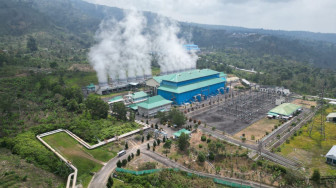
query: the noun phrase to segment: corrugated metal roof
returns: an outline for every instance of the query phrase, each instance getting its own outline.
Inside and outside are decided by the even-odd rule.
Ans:
[[[221,72],[220,72],[219,76],[221,77],[225,77],[226,79],[227,75],[225,73]]]
[[[89,88],[95,88],[95,85],[92,83],[89,83],[91,84],[85,87]]]
[[[329,151],[326,155],[328,157],[333,157],[335,160],[336,156],[336,145],[334,145]]]
[[[129,105],[128,106],[128,107],[134,110],[137,110],[138,108],[138,104],[131,104]]]
[[[173,102],[168,100],[167,100],[162,97],[163,96],[158,95],[157,96],[151,97],[147,99],[148,100],[137,104],[138,107],[141,107],[147,109],[153,109],[153,108],[165,105],[170,104]]]
[[[111,102],[122,101],[123,99],[123,97],[121,96],[117,96],[115,97],[110,99],[109,102]]]
[[[327,118],[336,118],[336,113],[331,113],[329,114],[328,114]]]
[[[197,70],[192,70],[183,72],[166,75],[153,77],[158,83],[161,83],[162,80],[164,80],[172,82],[180,82],[194,79],[198,78],[212,75],[217,74],[219,74],[219,72],[209,69],[195,69]]]
[[[162,90],[175,93],[182,93],[205,87],[216,84],[220,83],[224,83],[224,80],[221,78],[213,78],[215,79],[211,79],[195,83],[178,87],[168,86],[164,85],[159,87],[158,90]]]
[[[135,99],[139,98],[146,97],[149,95],[143,91],[139,91],[141,92],[136,92],[132,94],[132,98]]]
[[[269,113],[275,113],[281,115],[289,116],[294,113],[294,112],[300,108],[302,107],[300,106],[295,104],[289,103],[284,103],[276,107],[269,111]]]
[[[176,137],[180,137],[181,134],[184,133],[188,135],[192,132],[191,131],[184,129],[182,129],[174,133],[175,138]]]

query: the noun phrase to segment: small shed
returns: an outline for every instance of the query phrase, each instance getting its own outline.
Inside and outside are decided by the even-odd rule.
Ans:
[[[301,111],[302,106],[301,106],[294,104],[288,103],[284,103],[272,109],[268,112],[268,115],[276,115],[289,117],[294,115],[296,112]]]
[[[178,131],[173,134],[174,136],[174,138],[179,138],[182,133],[184,133],[189,136],[190,136],[191,132],[191,131],[184,129],[182,129]]]
[[[336,145],[334,145],[329,151],[326,155],[326,161],[327,163],[332,165],[336,165]]]
[[[335,122],[336,124],[336,113],[335,112],[333,113],[328,114],[327,119],[327,121],[331,122]]]
[[[110,105],[118,102],[124,102],[124,100],[122,96],[117,96],[112,98],[108,101],[108,105],[109,103]]]

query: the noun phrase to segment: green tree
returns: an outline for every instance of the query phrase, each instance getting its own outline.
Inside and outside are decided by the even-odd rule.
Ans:
[[[128,142],[126,142],[125,144],[125,148],[127,151],[128,147]]]
[[[122,166],[126,166],[127,165],[127,161],[128,160],[124,159],[122,161]]]
[[[172,141],[170,140],[166,140],[165,144],[163,146],[164,148],[169,149],[171,148]]]
[[[317,183],[321,182],[320,181],[320,177],[321,179],[320,173],[318,169],[314,169],[311,179]]]
[[[163,124],[168,121],[168,117],[166,113],[164,112],[159,111],[157,114],[157,118],[158,118],[161,124]]]
[[[111,176],[109,176],[108,181],[106,186],[108,187],[106,188],[112,188],[113,186],[113,182],[114,184],[113,179]]]
[[[150,147],[149,142],[147,145],[147,148],[149,151]]]
[[[168,116],[172,123],[178,126],[179,127],[180,127],[185,124],[186,120],[186,118],[183,113],[178,110],[174,108],[175,109],[173,109],[170,111]]]
[[[186,149],[189,144],[189,136],[187,134],[183,133],[182,132],[177,141],[178,145],[178,148],[183,151]]]
[[[131,156],[129,154],[127,159],[129,163],[131,160]]]
[[[85,103],[86,107],[90,113],[93,119],[99,119],[103,118],[106,119],[108,115],[108,111],[109,107],[108,104],[103,101],[98,97],[94,95],[90,94],[86,100]]]
[[[75,99],[71,99],[68,103],[67,105],[67,109],[70,111],[78,111],[79,110],[79,106],[76,100]]]
[[[135,113],[131,110],[130,109],[130,113],[129,120],[132,122],[136,121],[135,120]]]
[[[154,139],[153,146],[153,147],[157,147],[155,146],[157,145],[155,140]]]
[[[37,45],[36,40],[34,37],[30,36],[29,37],[27,41],[27,48],[32,52],[39,50],[38,49]]]
[[[58,66],[57,62],[53,61],[55,62],[50,63],[50,68],[53,68],[54,69],[58,67]]]
[[[199,152],[198,157],[198,161],[203,163],[205,161],[206,157],[204,153],[203,152]]]
[[[120,160],[118,160],[117,165],[118,168],[121,168],[122,164]]]
[[[210,152],[209,154],[209,158],[210,160],[214,160],[215,158],[215,156],[213,152]]]
[[[137,154],[135,155],[139,156],[140,154],[140,149],[137,149]]]
[[[116,115],[117,119],[122,120],[126,120],[126,117],[127,111],[126,107],[123,102],[116,102],[118,103],[114,103],[112,107],[112,110],[115,115]]]
[[[65,98],[65,99],[69,100],[74,99],[79,104],[83,102],[83,95],[81,89],[77,87],[69,87],[64,89],[63,93],[62,93]],[[47,84],[42,84],[41,82],[41,85],[46,85]],[[47,86],[43,86],[45,87]]]

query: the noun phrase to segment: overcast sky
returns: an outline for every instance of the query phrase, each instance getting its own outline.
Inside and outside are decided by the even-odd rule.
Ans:
[[[234,26],[239,26],[251,28],[259,28],[279,30],[299,30],[329,33],[336,33],[336,0],[85,0],[93,3],[128,9],[132,7],[137,9],[155,12],[172,18],[181,21],[209,24],[225,25]]]

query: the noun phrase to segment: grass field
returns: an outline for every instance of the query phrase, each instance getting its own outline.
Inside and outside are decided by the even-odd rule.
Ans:
[[[310,124],[306,125],[301,128],[302,134],[291,138],[289,144],[284,143],[281,147],[281,154],[287,157],[296,159],[303,163],[306,168],[307,168],[310,175],[314,169],[319,169],[322,176],[336,175],[336,168],[325,163],[326,159],[324,156],[330,150],[332,146],[336,144],[336,124],[325,122],[325,132],[326,138],[324,141],[321,136],[320,131],[321,114],[317,114],[313,119],[313,127],[311,136],[309,136]],[[324,114],[324,122],[325,120],[325,116],[329,113],[336,110],[331,107],[326,110]]]
[[[279,120],[273,119],[269,119],[265,117],[265,118],[262,119],[256,122],[244,129],[234,135],[234,137],[239,139],[244,133],[245,135],[246,140],[256,142],[254,141],[260,139],[266,135],[266,132],[271,133],[274,128],[274,126],[279,124]],[[252,135],[255,137],[254,140],[251,139]]]
[[[64,132],[63,132],[52,135],[43,138],[48,144],[56,150],[67,159],[71,161],[78,170],[78,181],[86,188],[92,177],[92,173],[98,171],[103,165],[107,161],[115,156],[117,152],[121,150],[121,146],[117,143],[111,143],[93,150],[89,150],[82,146],[75,140]]]
[[[16,155],[11,154],[10,150],[5,149],[0,147],[0,188],[15,187],[64,187],[65,180],[53,174],[35,166],[32,164],[28,163],[23,159]]]

